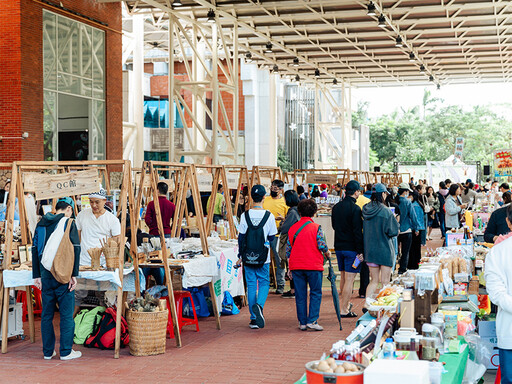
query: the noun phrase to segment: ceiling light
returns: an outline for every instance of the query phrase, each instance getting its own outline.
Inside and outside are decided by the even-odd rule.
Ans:
[[[291,64],[295,67],[298,67],[299,65],[299,60],[298,58],[294,58],[293,60],[293,64]]]
[[[437,90],[440,90],[441,87],[440,84],[437,84]]]
[[[431,74],[429,77],[429,81],[433,82],[434,80],[434,78]]]
[[[411,52],[409,55],[409,60],[410,62],[414,62],[415,61],[415,57],[414,53]]]
[[[249,52],[245,54],[246,62],[248,63],[252,62],[252,54]]]
[[[276,65],[274,65],[272,71],[272,73],[278,73],[278,66]]]
[[[386,27],[387,24],[386,23],[385,16],[384,15],[380,15],[378,19],[378,26],[383,28]]]
[[[337,79],[333,79],[333,85],[337,85]]]
[[[320,73],[319,69],[315,69],[315,73],[314,76],[318,78],[319,76],[320,78]]]
[[[270,42],[266,44],[265,53],[272,53],[272,42],[271,44]]]
[[[370,1],[367,7],[367,15],[370,16],[375,16],[376,14],[376,12],[375,5]]]
[[[215,12],[213,10],[209,10],[207,14],[207,22],[210,23],[215,23]]]
[[[181,1],[182,0],[174,0],[172,4],[172,6],[181,6],[183,5]]]
[[[300,80],[300,76],[298,75],[295,76],[295,81],[299,82]]]
[[[425,67],[422,63],[422,65],[420,65],[420,73],[423,74],[425,73]]]
[[[402,39],[399,35],[396,39],[395,47],[399,47],[397,48],[403,47]]]

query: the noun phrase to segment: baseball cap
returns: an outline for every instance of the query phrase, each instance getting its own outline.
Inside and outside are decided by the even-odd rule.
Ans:
[[[472,180],[471,179],[467,179],[466,182],[466,184],[472,183]]]
[[[347,183],[346,188],[346,190],[351,191],[355,191],[353,192],[360,190],[361,187],[359,182],[355,180],[351,180]]]
[[[106,200],[107,198],[106,192],[102,187],[99,192],[96,192],[89,194],[89,198],[102,199]]]
[[[381,183],[377,183],[373,186],[372,191],[373,191],[377,193],[381,193],[385,192],[388,193],[387,189],[385,185]]]
[[[63,197],[58,199],[58,202],[64,202],[71,206],[74,210],[74,202],[72,198],[70,197]]]
[[[321,188],[324,189],[328,188],[327,187],[327,185],[325,184],[321,184]]]
[[[263,197],[266,195],[266,191],[264,187],[264,186],[257,184],[259,185],[254,185],[251,189],[251,195],[252,197],[256,196],[259,197]]]
[[[399,185],[399,189],[402,189],[407,190],[411,192],[412,192],[412,191],[408,183],[404,182]]]

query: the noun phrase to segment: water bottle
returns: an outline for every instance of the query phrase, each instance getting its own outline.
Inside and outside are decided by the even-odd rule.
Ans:
[[[387,338],[384,344],[382,349],[383,351],[383,358],[391,360],[394,359],[395,344],[394,343],[392,338]]]
[[[357,257],[356,257],[352,265],[353,270],[354,269],[357,269],[361,262],[359,258]]]

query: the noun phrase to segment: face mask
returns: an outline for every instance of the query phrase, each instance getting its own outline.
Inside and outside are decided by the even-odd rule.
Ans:
[[[270,194],[272,198],[274,198],[278,196],[278,192],[274,191],[271,191]]]

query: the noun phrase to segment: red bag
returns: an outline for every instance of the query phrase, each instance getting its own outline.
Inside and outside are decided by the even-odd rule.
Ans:
[[[116,321],[116,311],[112,308],[107,308],[103,314],[102,318],[95,334],[92,335],[85,341],[84,346],[91,348],[93,347],[103,349],[114,349],[115,345]],[[129,337],[127,323],[125,319],[121,315],[121,347],[126,347],[129,343]]]

